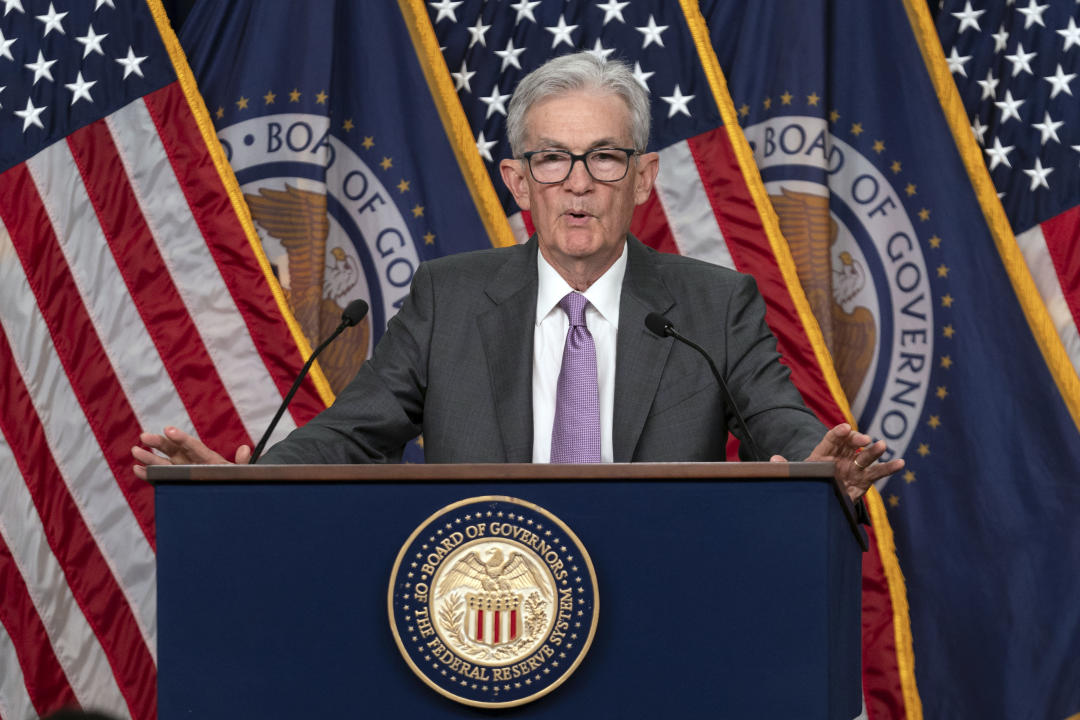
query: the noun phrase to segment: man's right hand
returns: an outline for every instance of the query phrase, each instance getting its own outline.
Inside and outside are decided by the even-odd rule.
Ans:
[[[140,434],[140,442],[152,449],[150,450],[137,446],[132,447],[132,454],[138,463],[133,468],[135,475],[144,481],[147,477],[146,466],[154,465],[229,464],[228,460],[217,452],[209,448],[199,440],[175,427],[170,426],[163,429],[163,434],[145,433]],[[237,448],[233,462],[237,464],[248,464],[252,452],[250,446],[242,445]],[[151,451],[155,450],[162,454]]]

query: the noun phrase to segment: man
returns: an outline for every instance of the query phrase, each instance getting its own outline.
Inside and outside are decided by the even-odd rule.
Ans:
[[[650,116],[647,95],[625,65],[580,53],[553,59],[524,78],[515,91],[508,114],[508,134],[514,158],[500,163],[501,176],[522,208],[531,211],[537,234],[525,245],[446,257],[420,266],[408,297],[368,362],[330,408],[270,450],[262,460],[268,463],[340,463],[397,461],[406,442],[422,430],[429,462],[723,461],[728,430],[741,435],[704,360],[688,348],[648,332],[643,321],[650,312],[661,313],[713,355],[756,441],[772,459],[836,460],[836,474],[856,499],[875,481],[904,467],[900,459],[877,463],[887,448],[843,424],[826,432],[803,403],[777,353],[775,340],[764,321],[765,306],[751,277],[699,261],[653,252],[628,234],[633,208],[647,200],[658,172],[658,154],[646,153]],[[140,477],[148,464],[226,461],[221,456],[174,427],[163,435],[142,434],[141,441],[167,457],[134,447]],[[246,462],[251,452],[242,446],[235,461]]]

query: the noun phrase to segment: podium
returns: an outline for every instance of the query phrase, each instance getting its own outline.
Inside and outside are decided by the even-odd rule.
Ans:
[[[860,635],[861,529],[854,524],[850,504],[832,480],[832,463],[643,463],[595,465],[191,466],[148,468],[156,496],[158,585],[158,691],[160,720],[229,718],[372,717],[474,718],[489,715],[526,718],[606,717],[855,718],[861,709]],[[579,666],[553,691],[529,703],[490,711],[460,704],[426,686],[403,658],[388,616],[388,591],[397,556],[411,534],[436,512],[465,498],[507,496],[540,506],[570,527],[592,559],[598,591],[597,623],[591,645]]]

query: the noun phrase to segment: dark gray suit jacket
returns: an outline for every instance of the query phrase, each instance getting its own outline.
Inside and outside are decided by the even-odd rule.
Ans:
[[[272,448],[260,460],[264,463],[350,463],[398,461],[405,443],[422,431],[427,462],[530,462],[532,457],[532,387],[533,337],[537,291],[536,237],[524,245],[449,256],[419,266],[408,297],[370,358],[332,406]],[[723,461],[728,429],[740,435],[705,360],[689,348],[648,332],[643,321],[650,312],[664,313],[680,332],[706,348],[715,360],[763,452],[802,461],[826,432],[802,401],[776,351],[776,342],[764,320],[765,305],[752,278],[711,264],[651,250],[632,237],[627,244],[628,262],[622,291],[617,342],[613,439],[614,461]]]

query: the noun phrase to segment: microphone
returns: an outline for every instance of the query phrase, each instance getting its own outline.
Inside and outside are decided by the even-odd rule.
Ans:
[[[743,434],[752,458],[756,460],[764,458],[749,429],[724,380],[711,357],[703,348],[680,334],[666,317],[658,313],[652,312],[646,316],[645,325],[654,334],[661,337],[671,337],[694,349],[704,357],[719,385],[725,401],[734,412],[739,426]]]
[[[366,315],[369,308],[367,303],[361,299],[356,299],[349,303],[342,315],[340,324],[313,352],[307,360],[252,454],[249,464],[255,464],[262,452],[270,436],[293,397],[317,356],[335,339],[347,328],[357,325]]]

